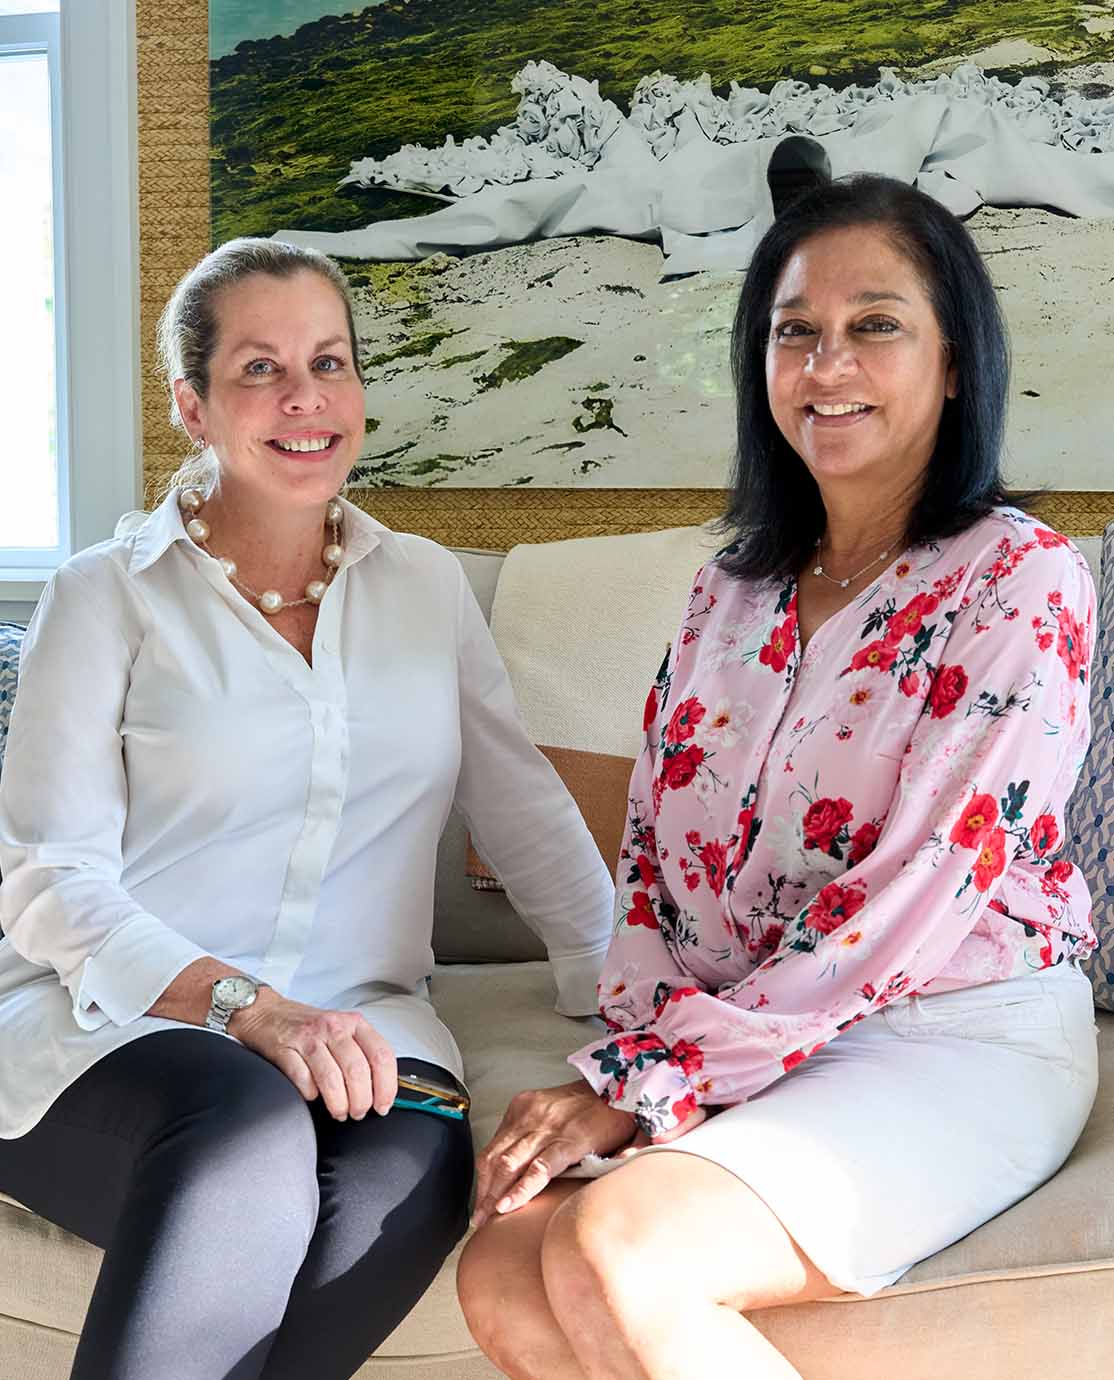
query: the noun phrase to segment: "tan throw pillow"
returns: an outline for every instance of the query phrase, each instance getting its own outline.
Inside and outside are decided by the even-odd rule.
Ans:
[[[618,862],[626,818],[629,783],[634,764],[634,758],[567,748],[539,745],[540,750],[552,764],[576,803],[609,870],[614,874]],[[465,874],[475,890],[502,891],[502,884],[476,853],[469,835],[466,847]]]

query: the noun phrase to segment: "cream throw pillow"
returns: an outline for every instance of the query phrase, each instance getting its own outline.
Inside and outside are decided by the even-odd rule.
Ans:
[[[505,663],[528,731],[537,743],[634,759],[641,747],[643,706],[660,662],[681,621],[694,573],[723,542],[700,527],[687,527],[647,533],[518,545],[508,555],[501,570],[492,611],[492,633]]]

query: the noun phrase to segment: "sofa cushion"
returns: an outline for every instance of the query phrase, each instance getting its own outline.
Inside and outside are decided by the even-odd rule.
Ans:
[[[587,538],[516,547],[505,559],[472,552],[457,552],[483,608],[495,565],[499,572],[491,614],[493,634],[505,662],[527,727],[536,742],[633,759],[639,751],[643,703],[668,641],[674,636],[694,572],[718,544],[704,529],[692,527],[618,537]],[[441,962],[503,962],[544,957],[544,946],[524,925],[501,893],[473,890],[465,877],[466,838],[458,815],[448,821],[438,855],[433,950]]]
[[[1114,1011],[1114,523],[1104,533],[1099,595],[1099,607],[1092,670],[1091,693],[1092,739],[1079,781],[1066,810],[1067,851],[1089,882],[1093,899],[1092,917],[1099,945],[1085,965],[1094,986],[1096,1006]]]
[[[1099,583],[1102,554],[1102,547],[1103,539],[1101,535],[1073,538],[1073,543],[1080,552],[1087,559],[1096,587]]]
[[[0,623],[0,773],[2,770],[10,717],[15,696],[20,652],[25,630],[22,625],[11,623]]]
[[[467,877],[467,831],[460,815],[454,811],[450,815],[439,843],[436,867],[433,936],[433,951],[439,963],[506,963],[546,959],[545,945],[519,917],[502,891],[479,891],[472,888]]]
[[[476,892],[466,881],[466,829],[458,812],[451,812],[439,845],[436,867],[433,942],[434,953],[441,963],[500,961],[505,962],[540,960],[546,958],[544,944],[522,921],[501,892]],[[455,550],[485,618],[490,618],[491,606],[504,557],[503,553]]]
[[[458,548],[454,548],[454,553],[458,558],[485,618],[490,622],[491,611],[500,572],[506,553]]]

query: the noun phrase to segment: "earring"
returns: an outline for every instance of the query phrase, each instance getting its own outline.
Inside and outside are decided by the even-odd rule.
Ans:
[[[195,439],[194,444],[199,450],[204,450],[207,444],[205,436],[202,434]]]

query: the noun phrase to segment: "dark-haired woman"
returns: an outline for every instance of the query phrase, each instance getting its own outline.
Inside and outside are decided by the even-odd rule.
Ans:
[[[1089,738],[1086,686],[1095,597],[1085,562],[1064,538],[1007,504],[998,465],[1006,397],[1007,348],[991,282],[965,229],[929,197],[882,178],[828,184],[793,204],[760,244],[743,288],[733,337],[740,444],[730,546],[697,575],[678,635],[647,699],[645,746],[633,775],[613,940],[600,987],[608,1033],[572,1057],[580,1082],[519,1097],[479,1163],[478,1230],[461,1262],[461,1299],[478,1342],[513,1380],[692,1380],[729,1375],[785,1380],[798,1374],[746,1318],[753,1310],[850,1291],[870,1295],[1032,1190],[1055,1172],[1079,1137],[1096,1093],[1096,1055],[1090,987],[1075,963],[1093,944],[1085,882],[1058,852],[1064,810]],[[604,1177],[549,1181],[589,1154]]]

